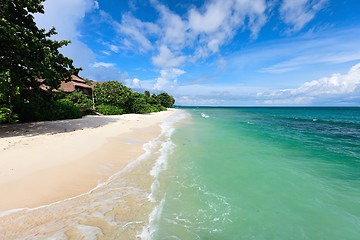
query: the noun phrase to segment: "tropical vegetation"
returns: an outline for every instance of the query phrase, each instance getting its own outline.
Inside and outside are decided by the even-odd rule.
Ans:
[[[132,90],[121,83],[116,81],[109,81],[102,84],[97,84],[94,88],[94,100],[97,111],[102,114],[106,115],[110,115],[128,113],[146,113],[163,111],[167,108],[173,107],[174,102],[175,102],[174,98],[166,93],[160,93],[159,95],[153,94],[151,97],[149,91],[145,91],[144,94],[132,91]]]
[[[116,80],[95,85],[92,97],[79,92],[68,94],[61,92],[54,93],[54,89],[59,89],[62,81],[71,81],[71,76],[82,69],[73,67],[73,60],[62,55],[58,50],[62,47],[67,45],[71,42],[65,40],[57,41],[49,38],[57,33],[53,27],[50,31],[36,27],[33,14],[45,12],[42,4],[45,0],[20,1],[14,0],[1,0],[0,5],[0,106],[0,123],[8,123],[34,121],[53,120],[71,118],[78,118],[95,110],[106,115],[130,113],[145,113],[161,111],[173,106],[175,99],[166,93],[154,94],[150,96],[150,92],[141,93],[135,92]],[[92,85],[93,80],[85,79],[87,85]]]

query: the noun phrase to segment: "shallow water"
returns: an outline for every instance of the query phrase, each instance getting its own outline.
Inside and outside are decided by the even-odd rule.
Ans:
[[[182,126],[177,129],[171,138],[176,146],[174,152],[170,157],[168,169],[160,176],[160,180],[168,183],[163,191],[165,196],[157,212],[157,217],[152,223],[152,239],[360,239],[360,108],[184,108],[192,117],[192,124]]]

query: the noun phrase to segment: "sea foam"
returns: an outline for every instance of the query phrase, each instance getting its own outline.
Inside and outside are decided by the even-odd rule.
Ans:
[[[167,169],[168,165],[168,161],[169,155],[171,155],[176,145],[171,141],[171,137],[175,130],[174,125],[178,122],[191,116],[186,111],[180,111],[177,113],[173,114],[164,120],[165,121],[161,124],[162,132],[158,138],[153,141],[161,141],[162,139],[161,147],[159,151],[160,154],[155,163],[153,167],[150,171],[150,175],[154,177],[155,179],[151,186],[151,192],[148,197],[149,201],[156,203],[159,202],[158,206],[155,206],[153,210],[149,216],[149,224],[143,228],[141,233],[136,236],[144,240],[153,239],[154,234],[156,230],[156,224],[162,211],[165,200],[164,196],[161,200],[159,190],[161,183],[159,179],[161,173]]]

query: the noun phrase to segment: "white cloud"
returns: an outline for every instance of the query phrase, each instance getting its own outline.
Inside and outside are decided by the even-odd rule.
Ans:
[[[133,78],[135,79],[130,80],[132,79],[128,79],[126,82],[128,87],[133,88],[141,88],[141,81],[137,78]]]
[[[152,60],[154,65],[157,66],[165,68],[169,68],[178,66],[183,63],[186,59],[186,56],[175,56],[166,45],[162,45],[159,50],[159,55],[153,57]]]
[[[325,77],[318,80],[314,80],[309,82],[306,82],[297,88],[291,89],[274,90],[269,92],[261,93],[260,91],[257,95],[258,98],[264,98],[264,103],[277,104],[275,103],[294,104],[309,104],[315,101],[321,101],[324,99],[332,99],[341,98],[345,99],[353,97],[354,94],[358,94],[360,87],[360,62],[350,69],[348,73],[343,75],[341,74],[334,74],[330,77]]]
[[[101,51],[104,55],[109,56],[111,55],[111,53],[107,51]]]
[[[227,1],[215,0],[204,6],[204,10],[200,11],[194,8],[189,11],[189,24],[190,30],[196,34],[195,38],[199,37],[199,41],[200,47],[195,52],[195,59],[200,58],[207,57],[209,54],[218,52],[220,47],[222,46],[232,39],[240,28],[244,29],[249,28],[253,38],[256,38],[260,30],[267,20],[265,13],[267,6],[265,0],[231,0]]]
[[[95,62],[93,65],[93,67],[103,67],[107,68],[112,67],[116,64],[112,63],[108,63],[100,62]]]
[[[136,78],[134,79],[133,80],[133,85],[138,88],[141,88],[140,81],[140,80]]]
[[[285,23],[292,26],[292,31],[297,31],[301,29],[309,22],[315,17],[316,13],[322,9],[325,5],[328,0],[283,0],[283,1],[280,7],[280,14],[282,18]]]
[[[206,5],[204,13],[199,12],[198,10],[194,8],[189,11],[189,25],[193,31],[200,34],[203,33],[209,34],[218,31],[221,26],[223,26],[229,16],[231,16],[232,1],[214,1]]]
[[[109,44],[109,46],[110,50],[116,53],[120,52],[119,51],[119,47],[115,45]]]
[[[160,28],[162,32],[162,40],[161,38],[162,43],[170,46],[174,49],[180,49],[184,47],[188,41],[189,35],[187,31],[188,29],[187,22],[182,20],[180,16],[172,12],[166,7],[163,5],[155,4],[155,8],[156,7],[160,13]]]
[[[161,70],[160,73],[160,77],[158,77],[154,86],[154,89],[157,90],[165,90],[172,89],[176,86],[177,82],[177,78],[185,73],[185,71],[175,68],[171,68],[173,69]]]
[[[144,22],[134,17],[131,13],[127,13],[123,14],[121,22],[115,21],[109,14],[104,11],[100,10],[100,14],[103,20],[111,24],[115,30],[119,35],[123,36],[123,43],[124,47],[130,47],[136,44],[136,47],[132,47],[134,51],[146,52],[153,49],[152,43],[149,39],[149,37],[155,34],[158,34],[160,30],[156,24],[149,22]]]
[[[89,0],[53,0],[44,2],[44,6],[45,14],[35,14],[35,21],[39,27],[49,30],[54,26],[58,34],[52,38],[59,40],[62,39],[71,40],[71,44],[59,50],[64,54],[64,55],[74,60],[74,67],[82,67],[84,70],[79,74],[83,76],[96,81],[105,81],[114,80],[123,81],[128,78],[127,73],[121,73],[119,69],[115,67],[113,63],[97,62],[95,54],[90,48],[79,39],[81,36],[80,27],[84,20],[86,14],[99,8],[99,5],[97,1]],[[110,44],[109,47],[112,51],[117,51],[116,46]],[[110,55],[109,51],[102,51],[103,54]]]
[[[79,24],[81,24],[84,18],[86,13],[96,8],[96,1],[90,0],[53,0],[51,1],[47,1],[43,3],[45,12],[45,14],[35,14],[35,20],[37,25],[48,30],[54,26],[58,34],[54,37],[57,39],[75,39],[81,35],[78,29]]]
[[[93,4],[93,8],[95,9],[99,9],[99,5],[98,1],[94,1]]]
[[[52,38],[58,40],[71,40],[72,43],[60,50],[64,55],[74,60],[74,67],[82,67],[85,69],[93,63],[95,59],[95,54],[88,46],[79,40],[80,34],[79,27],[82,23],[86,14],[98,7],[97,2],[92,0],[53,0],[44,2],[44,6],[45,14],[35,14],[35,22],[40,27],[48,30],[55,27],[58,34],[53,36]]]
[[[145,53],[156,49],[159,54],[152,58],[154,65],[164,68],[178,67],[187,59],[194,61],[205,58],[212,54],[219,52],[220,48],[234,37],[239,29],[249,29],[253,38],[256,38],[260,30],[267,20],[265,13],[267,9],[267,4],[265,0],[215,0],[207,2],[199,9],[192,7],[187,13],[182,16],[173,12],[166,6],[155,0],[151,0],[151,4],[159,12],[159,17],[155,23],[147,22],[142,21],[129,13],[123,13],[121,22],[114,21],[110,15],[103,11],[99,11],[104,20],[112,24],[112,25],[119,35],[124,48]]]

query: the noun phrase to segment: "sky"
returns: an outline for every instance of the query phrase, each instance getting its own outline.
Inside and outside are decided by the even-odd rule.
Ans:
[[[75,67],[83,67],[79,76],[96,81],[117,80],[139,92],[148,90],[152,93],[167,92],[175,97],[176,105],[185,106],[360,106],[360,0],[181,0],[47,0],[44,4],[45,14],[35,14],[35,21],[39,27],[47,29],[55,27],[58,33],[53,39],[62,39],[71,40],[71,44],[60,49],[64,55],[73,59]]]

